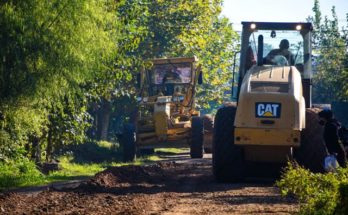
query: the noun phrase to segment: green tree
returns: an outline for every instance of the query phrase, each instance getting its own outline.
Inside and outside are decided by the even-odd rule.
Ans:
[[[330,20],[326,15],[323,20],[322,18],[320,10],[319,0],[315,0],[313,10],[315,15],[309,19],[314,23],[315,30],[314,35],[314,42],[313,49],[314,49],[316,69],[313,78],[313,101],[316,103],[330,103],[333,101],[344,101],[348,100],[348,84],[347,74],[348,70],[347,65],[348,60],[347,47],[347,31],[339,28],[338,21],[334,5],[332,8],[332,17]]]
[[[0,49],[0,88],[1,97],[0,110],[4,116],[1,129],[7,138],[4,140],[13,148],[23,148],[25,144],[29,142],[31,136],[38,138],[50,148],[50,138],[56,140],[53,144],[61,144],[64,140],[67,144],[82,138],[83,131],[75,132],[84,128],[76,119],[85,113],[83,106],[83,84],[94,78],[94,74],[108,72],[116,48],[115,37],[117,33],[114,25],[117,20],[114,13],[115,3],[108,0],[70,1],[66,0],[60,1],[37,0],[15,1],[10,0],[0,4],[0,41],[2,45]],[[10,155],[1,149],[0,153],[4,157]],[[63,133],[58,128],[67,128]],[[67,135],[67,130],[75,131]],[[60,117],[55,117],[59,111]],[[59,118],[65,120],[55,120]]]
[[[197,95],[200,106],[207,109],[211,108],[209,103],[221,104],[224,96],[224,92],[231,90],[232,70],[234,54],[239,49],[238,45],[239,35],[233,30],[232,25],[227,18],[222,18],[217,16],[211,20],[212,23],[202,37],[198,31],[196,37],[188,37],[188,40],[195,40],[193,43],[195,48],[187,51],[197,56],[200,60],[204,77],[204,84],[198,88],[198,93]]]

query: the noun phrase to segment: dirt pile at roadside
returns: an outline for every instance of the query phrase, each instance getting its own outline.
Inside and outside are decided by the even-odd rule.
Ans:
[[[80,185],[79,189],[84,189],[88,188],[91,189],[95,188],[96,189],[105,188],[118,187],[124,185],[135,184],[150,183],[154,183],[164,181],[168,173],[168,169],[175,169],[179,164],[172,162],[160,162],[152,165],[142,166],[138,166],[132,165],[117,167],[110,167],[103,171],[97,174],[92,178],[86,182]]]

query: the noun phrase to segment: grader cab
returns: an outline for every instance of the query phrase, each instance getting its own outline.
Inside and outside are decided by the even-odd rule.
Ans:
[[[240,57],[238,92],[238,103],[226,104],[218,110],[215,118],[213,150],[213,172],[218,181],[235,181],[243,179],[252,171],[255,163],[270,167],[274,164],[284,164],[294,156],[293,152],[296,151],[303,156],[303,150],[314,151],[318,149],[308,147],[308,139],[305,133],[310,130],[306,124],[308,108],[311,107],[311,33],[313,28],[311,23],[280,23],[258,22],[242,22],[243,27]],[[285,40],[289,41],[288,50],[279,50],[280,43]],[[279,53],[272,56],[268,53]]]
[[[195,96],[196,84],[202,84],[202,74],[196,58],[192,57],[189,58],[171,58],[155,59],[151,61],[152,67],[141,72],[138,78],[139,85],[138,108],[138,112],[135,122],[125,125],[123,136],[124,161],[129,161],[134,160],[138,150],[147,149],[177,147],[190,147],[190,154],[192,158],[201,158],[203,155],[203,140],[204,136],[203,121],[198,110],[195,107]]]

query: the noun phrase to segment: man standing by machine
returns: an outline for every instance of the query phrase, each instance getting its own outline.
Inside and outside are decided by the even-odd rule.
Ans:
[[[335,119],[331,110],[326,109],[320,112],[319,111],[320,124],[324,126],[325,126],[324,131],[324,140],[329,153],[332,155],[336,155],[337,160],[340,166],[342,167],[346,167],[346,163],[347,161],[346,157],[346,153],[342,144],[339,142],[340,140],[339,132],[341,125],[338,120]]]

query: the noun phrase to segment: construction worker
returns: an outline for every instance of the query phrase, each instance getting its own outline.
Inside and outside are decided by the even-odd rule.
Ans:
[[[279,49],[274,49],[268,53],[268,54],[266,57],[266,63],[277,64],[276,56],[277,57],[282,56],[286,59],[287,63],[285,64],[290,65],[294,65],[295,63],[294,57],[292,53],[288,50],[290,46],[289,41],[286,39],[282,39],[279,45]]]
[[[346,163],[347,161],[346,157],[346,153],[342,144],[340,143],[339,130],[341,126],[340,122],[334,118],[333,113],[331,110],[326,109],[319,112],[319,119],[320,119],[319,123],[324,126],[325,126],[324,131],[324,135],[323,135],[325,143],[329,153],[332,155],[335,155],[338,162],[341,167],[346,167]]]
[[[168,70],[165,75],[162,82],[163,82],[164,87],[164,94],[167,96],[171,96],[173,95],[175,91],[174,88],[174,84],[179,83],[183,82],[182,81],[179,74],[174,71],[170,70]]]
[[[162,82],[164,83],[162,84],[173,83],[181,83],[181,78],[179,74],[174,71],[170,70],[167,70]]]

